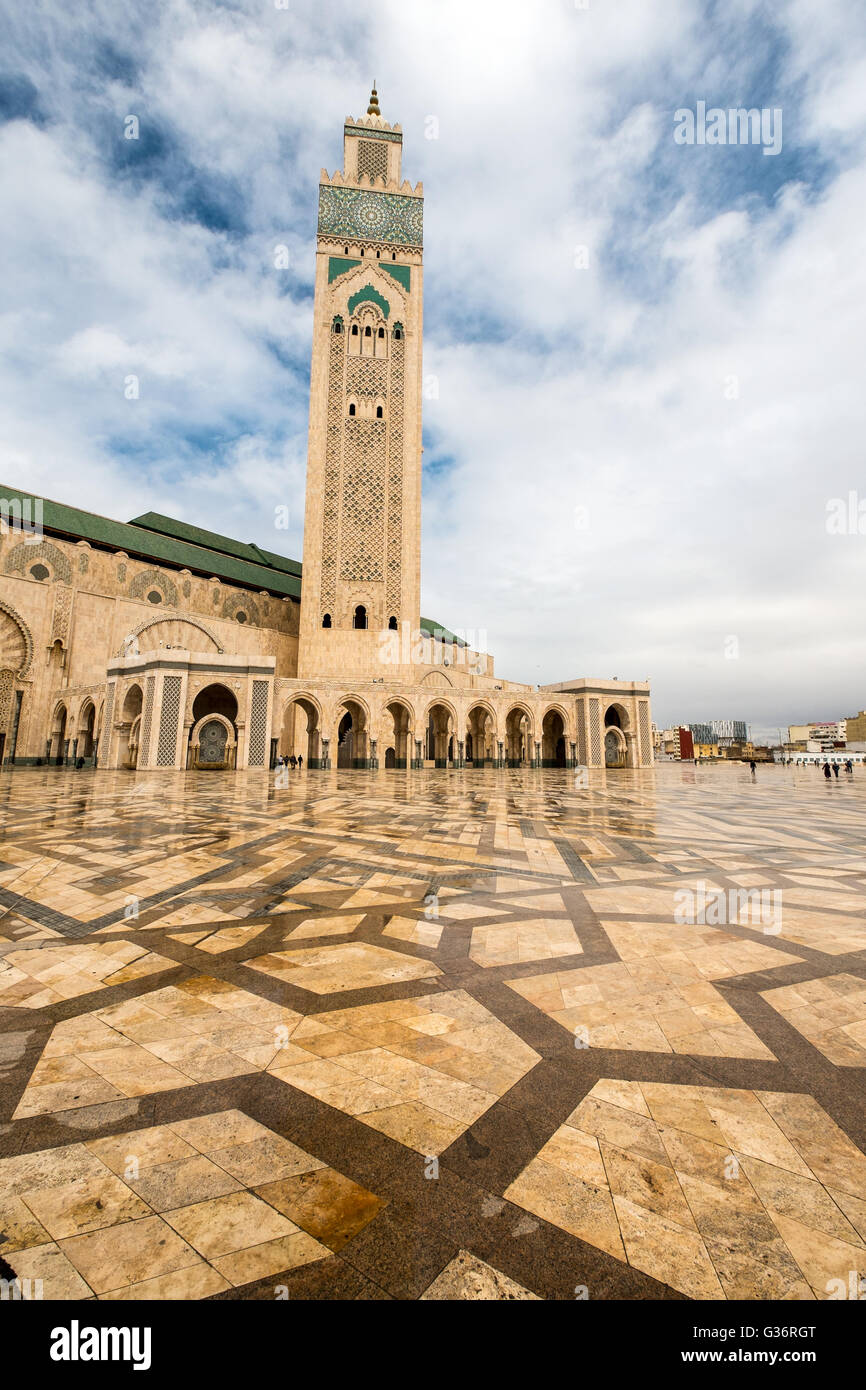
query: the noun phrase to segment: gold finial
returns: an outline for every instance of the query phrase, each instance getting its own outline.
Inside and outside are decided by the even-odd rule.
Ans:
[[[374,79],[370,100],[367,110],[367,114],[380,117],[381,113],[379,107],[377,91]]]

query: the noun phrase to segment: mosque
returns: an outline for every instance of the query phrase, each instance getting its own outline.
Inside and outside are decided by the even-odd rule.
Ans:
[[[649,683],[579,678],[541,687],[498,678],[490,655],[420,612],[423,189],[402,178],[402,128],[382,120],[375,87],[365,117],[345,120],[343,170],[320,176],[303,562],[150,511],[124,523],[6,486],[0,496],[0,764],[79,764],[106,769],[269,769],[281,755],[300,754],[309,768],[638,767],[653,763]]]

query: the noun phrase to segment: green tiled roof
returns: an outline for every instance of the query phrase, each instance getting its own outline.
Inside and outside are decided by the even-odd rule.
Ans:
[[[422,631],[431,636],[446,643],[454,643],[462,647],[467,647],[468,643],[434,621],[421,616],[420,621],[420,627]]]
[[[288,574],[300,576],[302,568],[300,562],[265,550],[253,543],[244,543],[225,536],[154,512],[149,512],[130,520],[130,525],[157,532],[190,543],[228,554],[251,563],[264,563]]]
[[[181,569],[185,568],[208,577],[212,575],[245,588],[268,591],[276,595],[299,599],[301,594],[300,565],[286,558],[191,527],[167,518],[157,518],[168,525],[162,531],[141,524],[123,523],[43,498],[43,526],[45,531],[72,540],[84,539],[103,548],[125,551],[131,555]],[[37,500],[34,494],[0,484],[0,495],[8,501],[14,498]],[[207,539],[210,543],[167,533],[168,527]],[[225,544],[235,548],[229,552]]]

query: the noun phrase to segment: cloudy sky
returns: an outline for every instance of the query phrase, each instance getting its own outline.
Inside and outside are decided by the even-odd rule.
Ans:
[[[152,508],[301,557],[317,178],[341,165],[343,119],[364,113],[373,76],[385,119],[403,124],[405,175],[425,182],[425,453],[422,611],[453,628],[485,634],[501,676],[542,683],[580,675],[652,679],[657,722],[740,716],[760,727],[841,716],[866,706],[864,421],[866,19],[850,0],[411,0],[154,0],[146,5],[6,1],[0,72],[0,481],[123,519]],[[701,103],[782,110],[782,149],[675,142],[675,112]],[[291,529],[275,531],[275,507],[290,506]],[[845,500],[845,520],[827,523],[836,498]],[[289,247],[289,268],[275,268],[275,246]],[[124,396],[130,374],[141,380],[138,400]],[[139,139],[124,138],[128,116],[138,117]]]

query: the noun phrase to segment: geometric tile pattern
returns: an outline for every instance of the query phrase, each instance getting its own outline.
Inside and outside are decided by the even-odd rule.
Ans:
[[[772,1058],[773,1054],[708,981],[676,985],[646,966],[621,962],[507,981],[508,985],[575,1035],[576,1045],[656,1052],[674,1052],[704,1056]]]
[[[45,1298],[198,1299],[326,1257],[374,1219],[385,1203],[239,1111],[229,1111],[0,1160],[2,1249],[20,1279],[42,1279]],[[317,1200],[329,1186],[337,1195],[329,1219],[322,1219]]]
[[[126,941],[112,941],[47,949],[27,949],[8,953],[0,963],[0,1006],[16,1006],[37,1009],[49,1004],[141,978],[172,967],[174,962],[139,945]]]
[[[829,1281],[841,1278],[847,1287],[850,1270],[866,1273],[866,1159],[809,1095],[605,1080],[599,1082],[505,1192],[510,1200],[696,1299],[802,1299],[827,1297]]]
[[[69,772],[58,769],[3,769],[5,828],[0,866],[0,1274],[43,1279],[47,1297],[574,1299],[578,1287],[592,1298],[827,1298],[829,1280],[863,1270],[866,1235],[866,1006],[866,878],[861,847],[866,784],[858,775],[827,787],[806,769],[762,768],[754,781],[738,767],[593,771],[584,787],[567,770],[303,772],[276,788],[272,774]],[[682,903],[716,895],[713,913],[683,917]],[[772,898],[771,919],[748,904],[753,893]]]
[[[844,974],[805,981],[797,985],[785,986],[763,992],[763,997],[795,1028],[836,1065],[866,1067],[866,979]]]

